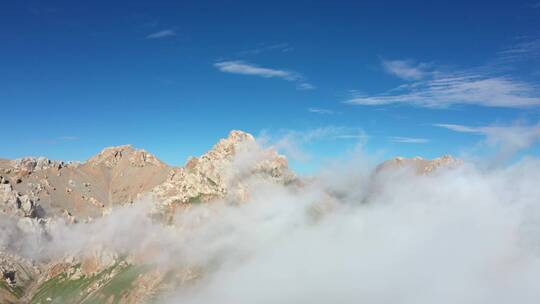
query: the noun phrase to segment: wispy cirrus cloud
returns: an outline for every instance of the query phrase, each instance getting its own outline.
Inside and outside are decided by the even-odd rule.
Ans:
[[[79,140],[79,137],[78,136],[66,135],[67,136],[62,136],[58,138],[59,140],[68,141],[72,141]]]
[[[303,142],[312,142],[318,140],[353,139],[366,139],[367,136],[363,130],[358,128],[345,127],[341,126],[327,126],[323,127],[301,131],[291,130],[287,131],[283,137],[294,138],[298,141]]]
[[[242,56],[247,55],[257,55],[262,53],[274,51],[278,51],[283,53],[288,52],[293,50],[293,46],[292,48],[288,43],[284,43],[270,44],[263,43],[258,46],[258,47],[251,49],[245,50],[238,53],[238,55]]]
[[[497,125],[474,127],[457,124],[452,124],[438,123],[433,126],[444,128],[453,131],[463,133],[473,133],[487,136],[491,135],[495,137],[506,137],[505,133],[506,134],[512,134],[519,135],[518,137],[521,139],[528,139],[523,142],[531,142],[536,140],[540,140],[540,123],[532,125],[515,124],[511,125]],[[516,141],[513,142],[522,141],[520,140]]]
[[[500,64],[508,64],[520,61],[540,59],[540,39],[528,39],[520,38],[518,43],[504,49],[497,53],[497,62]]]
[[[362,142],[360,143],[367,141],[368,137],[362,129],[338,126],[325,126],[317,128],[305,130],[283,130],[271,136],[268,131],[263,131],[258,138],[259,142],[263,145],[272,147],[288,156],[292,159],[300,161],[305,161],[310,159],[311,155],[304,149],[305,145],[315,142],[324,140],[328,141],[337,140],[344,140]]]
[[[382,59],[381,62],[383,67],[385,71],[393,75],[405,80],[418,80],[424,78],[428,73],[426,70],[428,65],[424,63],[417,63],[411,60],[388,60]]]
[[[238,60],[233,61],[224,61],[215,63],[214,66],[215,67],[222,72],[236,74],[247,75],[268,78],[279,78],[291,82],[296,82],[298,90],[310,90],[316,88],[311,84],[306,82],[303,76],[299,73],[294,71],[281,69],[263,67],[253,64]]]
[[[423,107],[442,108],[457,104],[463,104],[493,107],[522,108],[540,105],[540,96],[538,86],[527,82],[517,80],[507,76],[493,76],[484,74],[480,72],[461,72],[436,72],[428,79],[400,86],[382,94],[376,95],[353,95],[344,103],[355,105],[375,106],[393,104],[409,104]]]
[[[481,134],[483,133],[482,128],[472,127],[456,124],[445,124],[441,123],[439,124],[434,124],[434,126],[443,128],[457,132],[466,133],[476,133]]]
[[[476,134],[485,137],[484,143],[489,146],[495,146],[500,148],[499,154],[499,158],[507,158],[522,150],[526,149],[539,142],[540,142],[540,123],[529,125],[520,124],[518,123],[510,125],[495,125],[475,127],[457,124],[438,123],[433,126],[447,129],[455,132]]]
[[[293,71],[284,70],[269,68],[262,67],[242,61],[224,61],[213,64],[214,66],[223,72],[237,74],[257,76],[267,78],[280,78],[289,81],[296,81],[301,78],[300,74]]]
[[[375,94],[366,94],[352,93],[344,103],[355,105],[376,106],[394,104],[406,104],[423,107],[438,108],[444,108],[458,104],[491,107],[524,108],[540,105],[540,85],[533,81],[534,77],[527,80],[521,68],[518,75],[512,73],[516,71],[514,65],[540,58],[540,39],[534,39],[518,38],[519,43],[498,52],[493,60],[484,65],[469,69],[457,69],[409,60],[389,60],[381,59],[381,65],[385,71],[409,82],[381,93]]]
[[[312,108],[308,108],[308,112],[313,113],[320,114],[324,114],[328,115],[335,114],[335,112],[333,110],[321,108],[311,107]]]
[[[51,145],[68,142],[76,141],[80,139],[78,136],[68,135],[64,135],[66,136],[61,136],[54,138],[45,138],[33,140],[30,142],[37,144],[42,144]]]
[[[169,37],[174,36],[176,36],[176,31],[173,29],[163,29],[165,30],[158,31],[150,34],[145,37],[147,39],[157,39]]]
[[[316,88],[315,86],[309,83],[303,82],[305,83],[300,83],[296,86],[298,90],[312,90]]]
[[[392,136],[394,137],[389,137],[390,142],[399,143],[418,144],[424,144],[429,142],[429,140],[424,138],[404,137],[396,136]]]

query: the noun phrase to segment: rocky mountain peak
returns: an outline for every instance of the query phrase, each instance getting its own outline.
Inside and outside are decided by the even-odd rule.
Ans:
[[[94,166],[103,165],[109,168],[116,167],[122,160],[127,160],[131,166],[139,167],[143,167],[147,165],[162,166],[166,166],[153,155],[141,149],[136,149],[129,145],[122,145],[118,146],[104,148],[101,152],[89,159],[86,163]]]
[[[225,141],[234,142],[238,142],[253,141],[255,140],[253,136],[249,133],[239,130],[231,130],[229,133],[227,138],[221,140]]]
[[[256,143],[255,139],[251,134],[237,130],[232,130],[226,138],[220,139],[212,149],[200,157],[193,157],[186,163],[185,167],[174,170],[167,181],[153,189],[154,193],[168,205],[175,202],[186,203],[197,201],[209,201],[213,199],[225,197],[227,194],[244,192],[242,178],[256,175],[262,178],[267,178],[279,183],[284,183],[295,177],[289,170],[286,158],[274,150],[261,147]]]
[[[220,139],[217,144],[214,145],[211,150],[210,150],[201,157],[201,159],[223,159],[230,158],[235,155],[236,151],[240,146],[248,144],[255,143],[255,138],[251,134],[238,130],[231,130],[227,138]]]
[[[445,155],[440,157],[430,160],[423,159],[422,157],[415,157],[409,158],[399,157],[386,161],[380,165],[377,170],[378,172],[389,169],[401,168],[405,168],[409,167],[415,170],[416,174],[427,174],[434,171],[439,168],[453,168],[458,166],[463,162],[455,158],[450,155]]]

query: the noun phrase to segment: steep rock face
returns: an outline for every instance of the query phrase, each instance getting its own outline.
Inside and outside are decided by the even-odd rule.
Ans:
[[[104,207],[110,207],[131,202],[140,194],[148,191],[165,180],[171,168],[151,154],[143,150],[135,149],[128,145],[106,148],[96,155],[80,166],[79,170],[83,176],[88,178],[83,184],[73,185],[72,189],[81,192],[84,194],[93,190],[99,189],[99,195],[92,196],[97,200],[92,203],[96,204],[100,204]]]
[[[8,214],[11,216],[0,215],[0,303],[25,303],[21,298],[41,273],[39,265],[29,257],[34,252],[26,246],[24,236],[28,233],[40,233],[41,229],[42,221],[34,218],[22,217],[17,214]],[[37,243],[33,243],[37,251],[39,249]]]
[[[41,208],[35,201],[30,198],[28,194],[22,194],[18,192],[13,189],[12,185],[8,184],[0,184],[0,209],[3,213],[16,216],[25,217],[29,217],[34,218],[42,216]]]
[[[296,178],[289,169],[286,158],[272,149],[263,149],[257,145],[252,135],[241,131],[231,131],[228,137],[219,141],[213,148],[199,158],[193,157],[186,163],[185,167],[172,170],[167,180],[151,191],[166,205],[177,203],[192,203],[207,202],[214,199],[223,198],[228,195],[233,195],[241,201],[247,194],[244,185],[244,179],[255,176],[271,180],[278,183],[288,183]]]
[[[15,255],[2,252],[0,252],[0,303],[24,303],[26,302],[20,299],[24,296],[24,291],[30,287],[33,281],[40,273],[40,269],[30,261]]]

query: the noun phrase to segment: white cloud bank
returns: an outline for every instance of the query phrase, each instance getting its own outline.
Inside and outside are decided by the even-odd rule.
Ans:
[[[195,238],[198,246],[194,253],[205,256],[213,252],[220,264],[193,289],[181,291],[167,303],[453,303],[536,303],[540,297],[536,282],[540,275],[540,253],[538,245],[540,228],[539,192],[533,181],[540,178],[540,163],[534,159],[498,171],[482,172],[467,164],[458,170],[443,170],[432,176],[419,177],[406,170],[374,177],[372,167],[349,164],[323,172],[314,183],[299,191],[261,184],[248,203],[222,211],[221,216],[210,220]]]

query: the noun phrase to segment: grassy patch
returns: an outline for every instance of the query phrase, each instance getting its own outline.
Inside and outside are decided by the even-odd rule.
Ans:
[[[123,293],[130,290],[131,287],[133,287],[133,282],[142,274],[146,271],[146,267],[136,266],[131,265],[127,267],[121,272],[117,275],[101,289],[100,293],[101,293],[107,296],[119,296]]]
[[[97,274],[89,276],[84,275],[76,279],[70,279],[66,273],[60,274],[48,280],[41,285],[32,299],[30,303],[35,304],[42,303],[40,304],[53,303],[51,304],[60,303],[80,303],[90,292],[89,287],[96,283],[104,280],[108,274],[110,274],[119,265],[117,264]],[[52,301],[46,301],[49,297]],[[78,268],[79,264],[75,267]]]
[[[131,290],[135,287],[133,283],[136,281],[139,276],[145,273],[148,269],[147,267],[143,266],[128,265],[115,275],[111,280],[106,283],[98,290],[92,293],[83,303],[102,303],[107,302],[118,303],[123,297],[128,295]]]
[[[127,296],[136,287],[134,284],[138,277],[148,271],[149,267],[143,266],[128,265],[124,263],[117,263],[117,264],[97,274],[90,276],[82,276],[76,279],[69,278],[67,274],[63,273],[48,280],[41,285],[30,302],[32,304],[63,304],[67,303],[74,304],[89,304],[112,303],[119,303],[121,299]],[[46,301],[49,297],[50,301]]]
[[[3,280],[0,280],[0,287],[8,292],[16,298],[21,298],[24,293],[24,290],[19,286],[12,286],[8,284]]]
[[[203,202],[202,199],[202,195],[200,194],[194,197],[189,198],[188,203],[193,204],[199,204]]]

